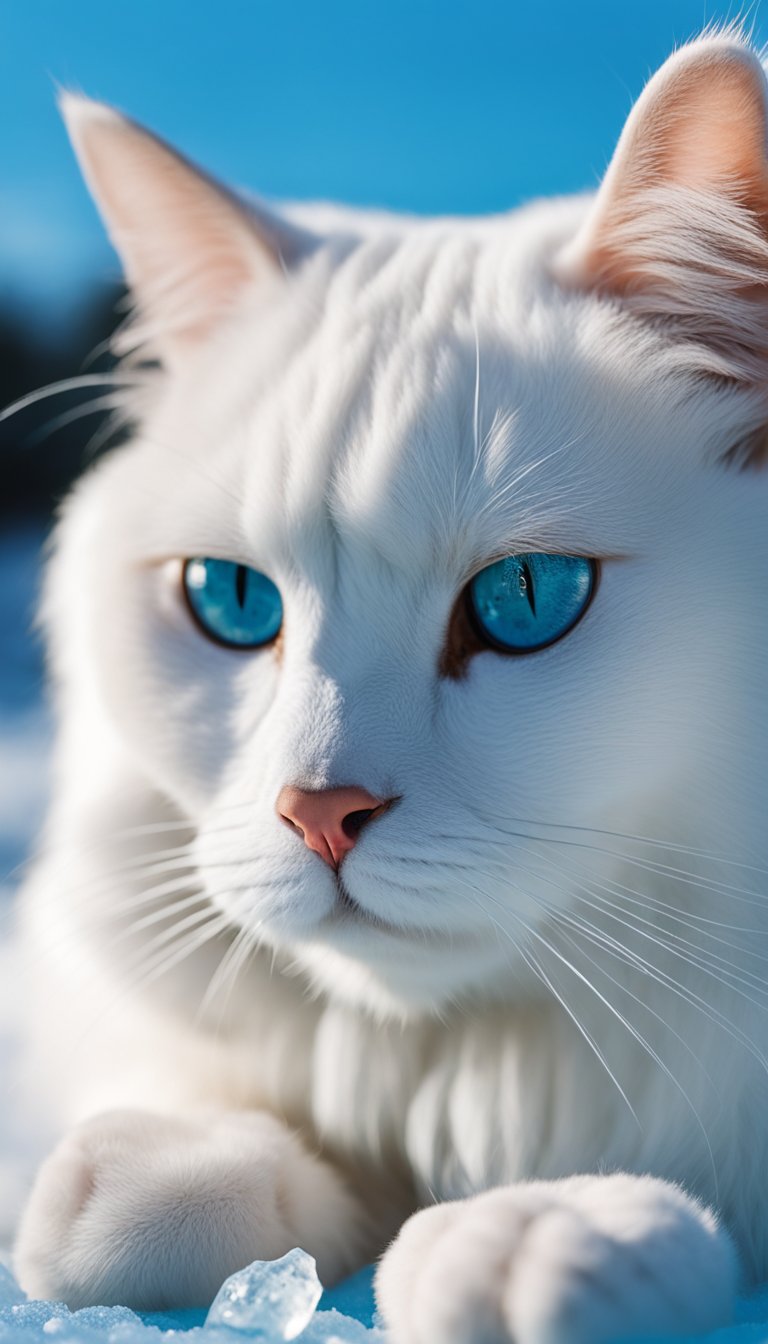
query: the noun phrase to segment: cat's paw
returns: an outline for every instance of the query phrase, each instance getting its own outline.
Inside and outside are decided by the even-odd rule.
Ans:
[[[304,1151],[297,1138],[273,1117],[259,1113],[186,1120],[122,1110],[98,1116],[71,1132],[42,1166],[21,1223],[14,1256],[19,1281],[30,1296],[63,1300],[72,1308],[93,1304],[122,1304],[145,1310],[209,1304],[225,1277],[254,1260],[278,1258],[310,1236],[296,1212],[298,1188],[303,1199],[318,1206],[317,1218],[344,1220],[344,1195],[335,1188],[333,1174]],[[322,1273],[322,1256],[310,1245],[317,1258]]]
[[[426,1209],[410,1218],[380,1263],[376,1283],[377,1301],[396,1344],[614,1344],[615,1340],[644,1336],[706,1333],[730,1322],[737,1270],[731,1243],[710,1214],[672,1186],[657,1180],[619,1175],[533,1183],[500,1189],[467,1200]]]

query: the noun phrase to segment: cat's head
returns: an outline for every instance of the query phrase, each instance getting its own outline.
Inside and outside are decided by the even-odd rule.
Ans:
[[[709,37],[677,53],[643,91],[598,196],[550,202],[487,220],[418,220],[312,207],[272,213],[231,196],[147,132],[102,106],[68,98],[64,108],[82,165],[120,253],[139,309],[133,337],[160,357],[134,439],[88,475],[65,514],[59,577],[48,606],[61,661],[84,676],[139,770],[195,823],[197,861],[209,895],[237,925],[291,958],[327,989],[379,1006],[441,1006],[458,995],[510,993],[540,966],[551,931],[595,907],[593,853],[627,848],[614,834],[654,834],[669,842],[737,846],[751,833],[757,764],[748,752],[764,632],[755,634],[755,613],[766,576],[762,450],[768,410],[768,191],[765,82],[758,60],[733,37]]]

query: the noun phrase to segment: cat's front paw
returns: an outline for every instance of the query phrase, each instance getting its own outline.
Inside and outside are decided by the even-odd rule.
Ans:
[[[230,1115],[191,1121],[127,1111],[100,1115],[72,1130],[42,1166],[22,1221],[14,1255],[19,1281],[30,1296],[64,1300],[72,1309],[92,1304],[122,1304],[146,1310],[210,1303],[225,1277],[254,1260],[279,1258],[297,1243],[292,1217],[291,1179],[310,1160],[296,1140],[276,1119],[264,1114]]]
[[[730,1322],[735,1286],[735,1259],[729,1239],[717,1226],[712,1216],[674,1187],[657,1180],[619,1175],[533,1183],[496,1190],[465,1201],[441,1205],[419,1212],[407,1222],[381,1262],[376,1281],[377,1300],[396,1344],[602,1344],[642,1336],[706,1333]]]

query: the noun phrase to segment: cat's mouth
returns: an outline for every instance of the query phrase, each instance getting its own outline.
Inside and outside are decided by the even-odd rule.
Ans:
[[[338,871],[335,875],[335,881],[338,907],[342,910],[347,910],[364,918],[367,914],[351,894]]]
[[[337,897],[336,904],[323,921],[324,925],[336,928],[363,924],[371,929],[377,929],[390,934],[402,936],[403,930],[369,911],[355,899],[338,871],[334,874]]]
[[[334,875],[337,895],[336,905],[330,916],[330,920],[346,922],[352,919],[362,921],[370,926],[395,931],[393,926],[367,910],[354,898],[339,872]]]
[[[335,876],[337,899],[335,905],[318,926],[320,937],[325,933],[329,942],[364,956],[366,949],[372,950],[376,933],[384,939],[397,941],[402,952],[407,947],[410,955],[414,944],[414,928],[391,922],[380,915],[369,910],[354,897],[338,872]],[[443,949],[453,952],[455,947],[455,937],[451,932],[433,928],[425,929],[422,925],[420,932],[429,936],[429,944],[433,952]],[[484,941],[482,934],[467,934],[463,936],[467,947]]]

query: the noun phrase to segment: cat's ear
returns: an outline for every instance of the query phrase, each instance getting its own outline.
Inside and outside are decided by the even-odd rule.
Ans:
[[[302,234],[254,208],[250,208],[153,134],[106,105],[66,93],[60,98],[62,113],[85,178],[123,264],[125,275],[141,317],[136,329],[167,362],[176,362],[208,335],[248,287],[280,279],[281,267],[290,263],[308,242]]]
[[[739,378],[768,380],[768,188],[766,78],[758,57],[736,36],[723,35],[702,38],[677,51],[651,79],[631,112],[593,206],[580,232],[555,261],[555,275],[566,285],[613,294],[647,316],[677,318],[681,332],[710,354],[712,371]]]

